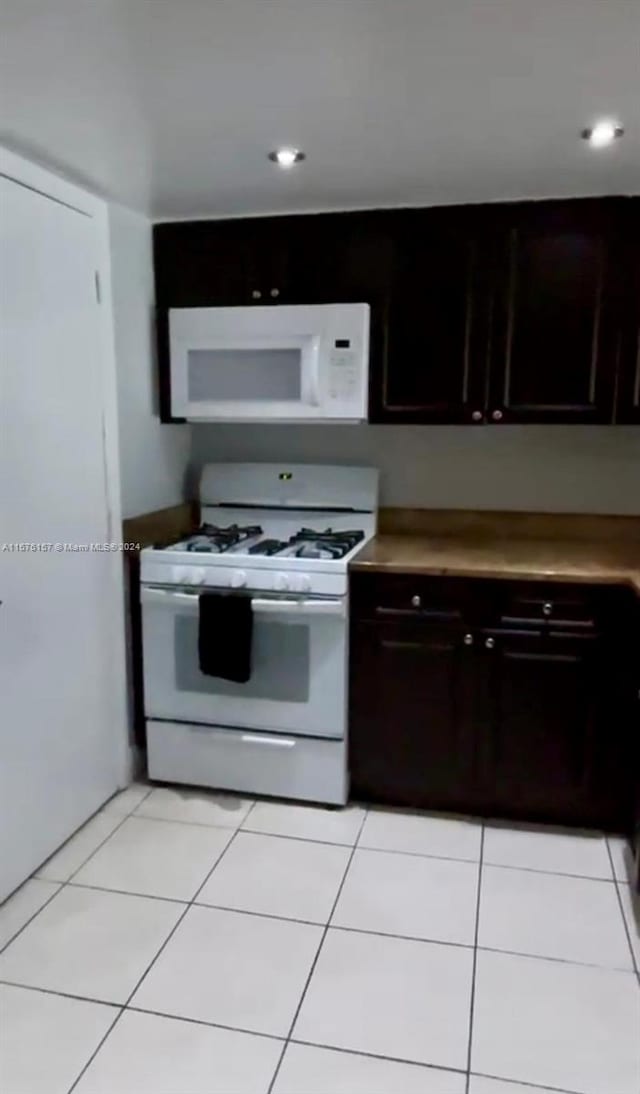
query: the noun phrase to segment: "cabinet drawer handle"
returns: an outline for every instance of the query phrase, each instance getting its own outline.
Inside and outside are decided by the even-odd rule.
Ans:
[[[261,299],[262,295],[261,291],[257,289],[253,289],[255,290],[252,290],[251,295],[253,299]]]
[[[494,638],[490,637],[488,637],[485,642],[485,645],[487,649],[493,649],[495,646],[495,642]]]
[[[483,420],[483,416],[482,411],[476,410],[472,412],[471,419],[475,422],[479,422]]]
[[[542,609],[543,615],[547,617],[551,616],[553,611],[553,604],[550,602],[545,602]]]
[[[413,607],[418,608],[421,606],[421,597],[418,595],[414,595],[411,599],[411,603]]]
[[[503,416],[503,411],[497,409],[492,412],[492,420],[498,422],[502,420]]]
[[[472,634],[468,633],[469,634],[465,634],[463,641],[466,646],[472,646],[474,642],[474,638]]]
[[[277,288],[272,288],[270,291],[270,296],[273,298],[278,298],[280,294],[280,290]]]

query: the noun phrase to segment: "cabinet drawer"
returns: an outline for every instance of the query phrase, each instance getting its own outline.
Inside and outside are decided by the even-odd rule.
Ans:
[[[470,623],[482,616],[481,604],[486,603],[486,595],[480,583],[465,580],[405,574],[400,575],[366,574],[355,573],[351,579],[351,604],[353,617],[362,619],[423,621],[446,624]]]
[[[552,627],[591,630],[595,628],[601,608],[601,600],[593,590],[578,585],[570,586],[554,583],[519,583],[505,582],[499,597],[499,623],[506,626],[514,626],[545,623]]]

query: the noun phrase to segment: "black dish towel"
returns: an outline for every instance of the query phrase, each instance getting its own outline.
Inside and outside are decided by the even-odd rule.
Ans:
[[[205,592],[199,595],[199,628],[198,641],[199,667],[203,674],[245,684],[250,678],[253,623],[253,615],[250,597]]]

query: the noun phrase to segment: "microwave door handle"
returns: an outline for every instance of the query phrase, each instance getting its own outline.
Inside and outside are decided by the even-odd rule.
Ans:
[[[310,339],[308,350],[308,390],[309,402],[312,406],[316,407],[320,406],[320,340],[317,336]]]

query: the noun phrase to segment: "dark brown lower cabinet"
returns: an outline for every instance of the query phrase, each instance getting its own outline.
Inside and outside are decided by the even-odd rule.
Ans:
[[[479,661],[477,669],[476,729],[479,740],[479,788],[483,806],[497,813],[549,821],[585,823],[597,820],[603,805],[597,784],[597,737],[605,690],[598,638],[593,634],[496,631],[482,634],[476,656]]]
[[[381,577],[377,584],[356,575],[351,639],[350,754],[352,793],[355,798],[430,809],[447,809],[522,820],[632,831],[634,802],[634,765],[637,761],[637,707],[624,599],[608,601],[606,592],[581,604],[571,586],[565,597],[560,586],[551,610],[567,614],[566,603],[571,605],[574,621],[522,619],[517,626],[501,626],[498,621],[504,602],[529,592],[474,580],[451,585],[450,617],[461,616],[455,624],[433,621],[431,599],[436,598],[440,616],[447,596],[430,581],[413,599],[421,606],[411,614],[398,602],[398,619],[389,620],[390,593]]]
[[[356,625],[352,640],[352,671],[351,776],[353,786],[362,797],[420,805],[427,801],[435,807],[462,808],[468,799],[474,761],[469,670],[462,629],[434,624],[377,623],[364,621]]]

